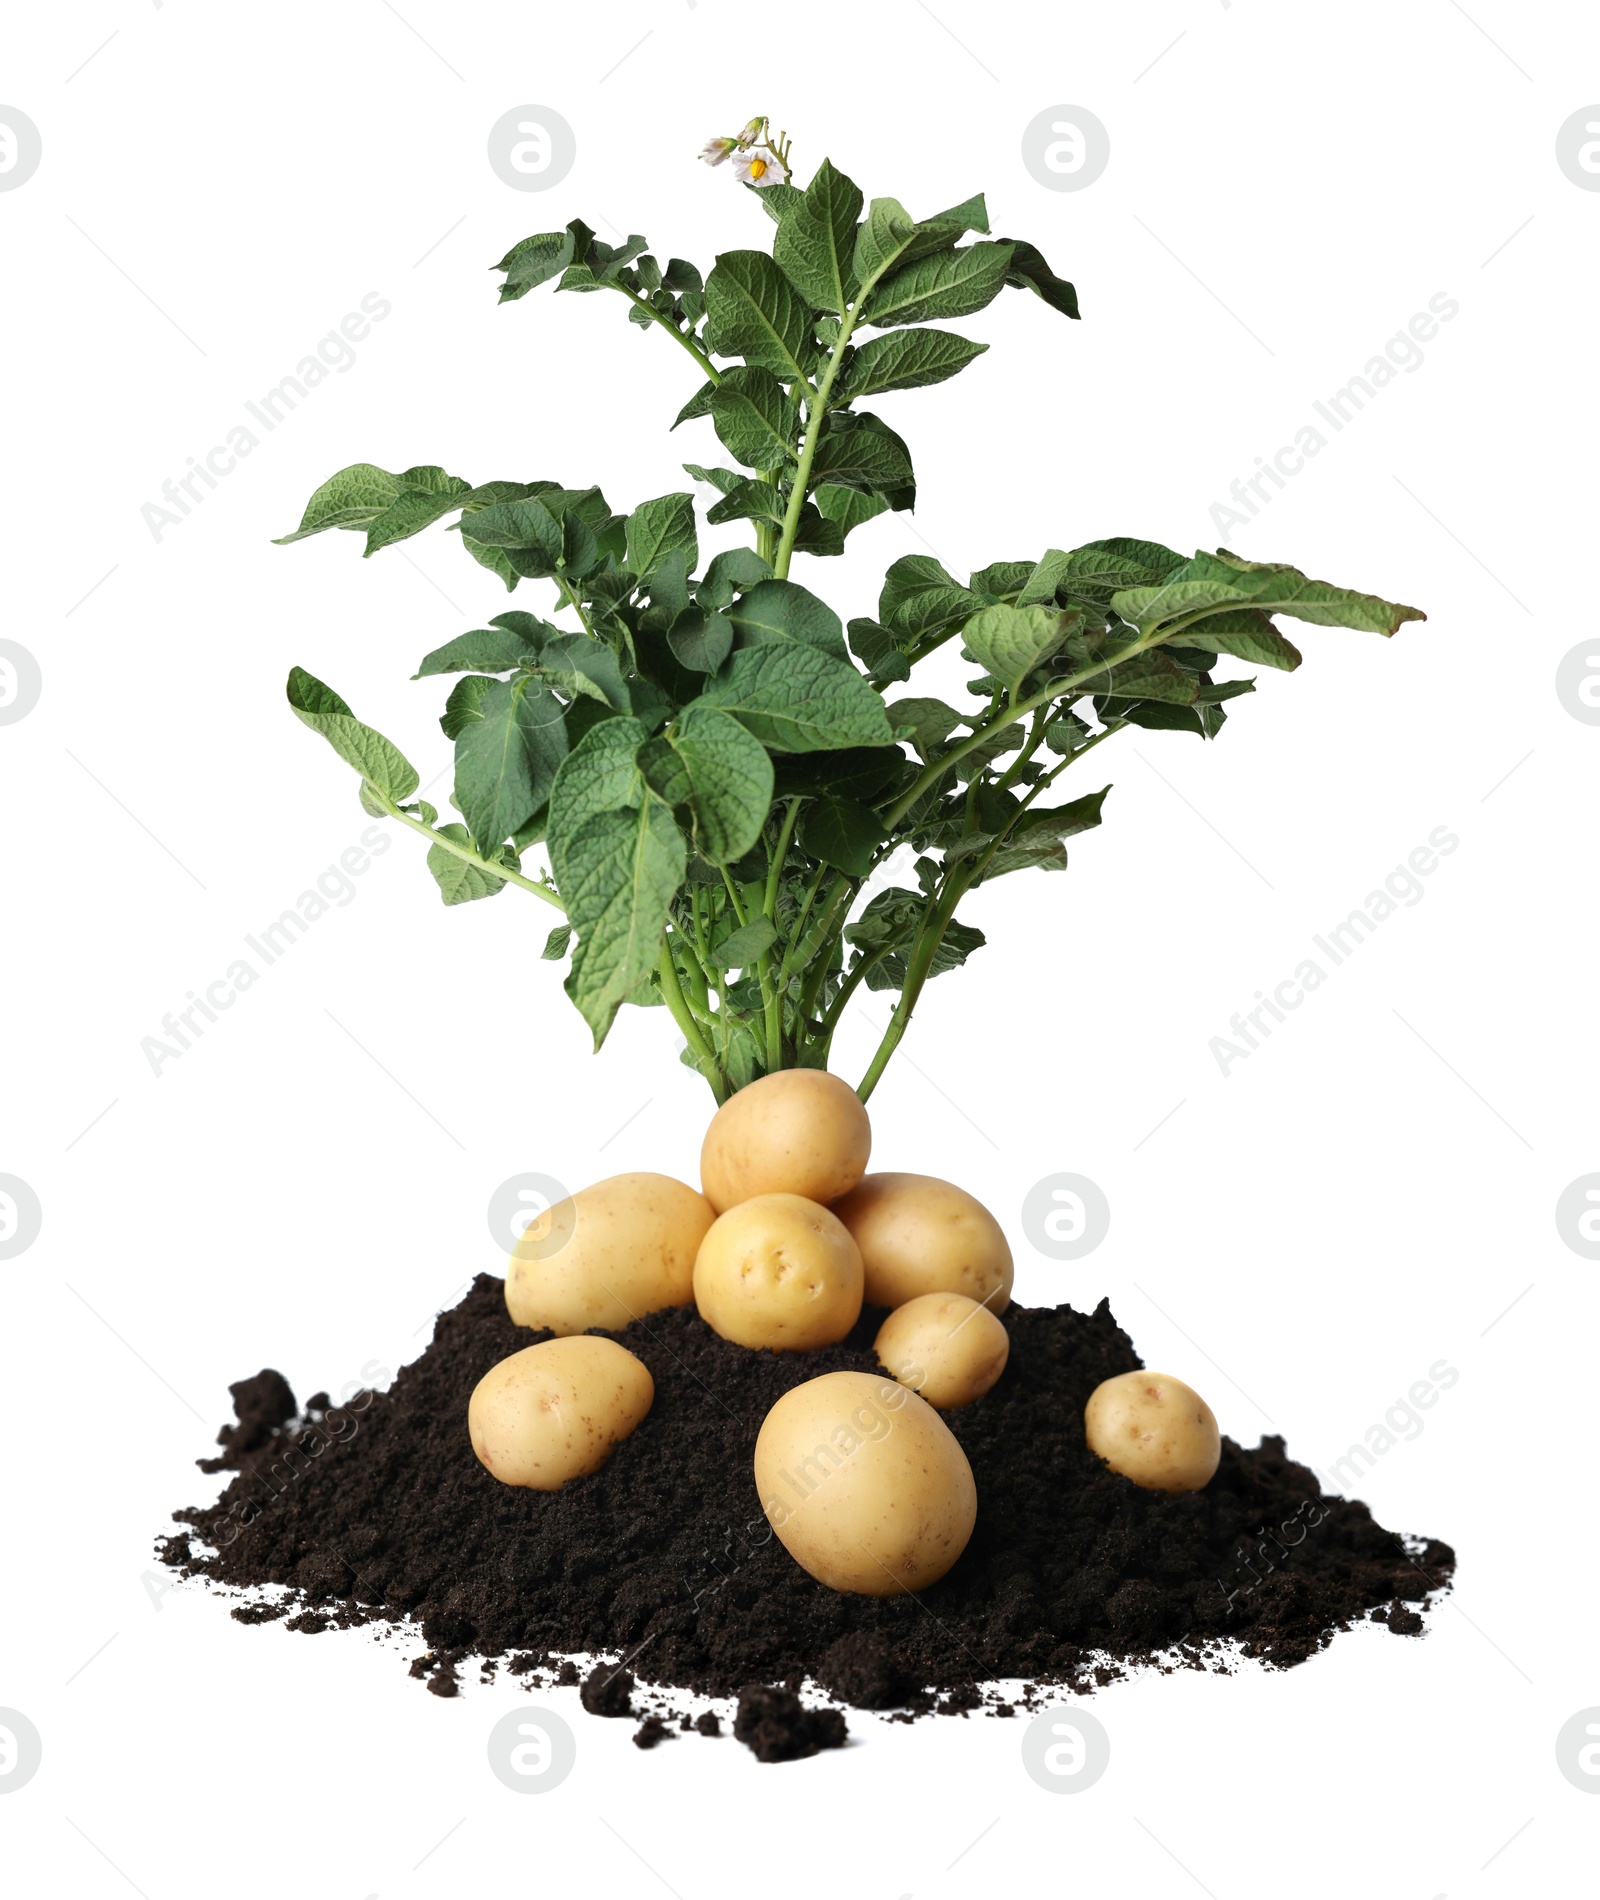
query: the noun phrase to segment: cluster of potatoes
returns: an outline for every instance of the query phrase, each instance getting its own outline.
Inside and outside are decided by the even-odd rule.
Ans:
[[[1011,1251],[994,1216],[958,1186],[910,1173],[867,1174],[872,1138],[866,1110],[850,1086],[823,1071],[786,1070],[752,1083],[719,1108],[702,1145],[700,1192],[666,1176],[639,1172],[602,1181],[545,1211],[515,1245],[505,1287],[513,1321],[558,1335],[507,1357],[481,1379],[469,1402],[470,1441],[482,1465],[501,1482],[548,1491],[598,1469],[650,1411],[655,1386],[639,1358],[591,1330],[616,1331],[651,1311],[692,1303],[717,1335],[748,1349],[806,1353],[846,1338],[866,1305],[890,1309],[874,1340],[883,1373],[831,1372],[793,1387],[770,1409],[757,1438],[753,1470],[764,1509],[780,1541],[808,1573],[834,1589],[881,1596],[926,1587],[945,1573],[965,1549],[976,1517],[976,1490],[967,1457],[940,1414],[977,1400],[1003,1376],[1011,1344],[1002,1318],[1014,1281]],[[1172,1492],[1200,1489],[1217,1469],[1221,1441],[1211,1409],[1181,1380],[1140,1371],[1102,1383],[1085,1408],[1089,1448],[1139,1485]]]

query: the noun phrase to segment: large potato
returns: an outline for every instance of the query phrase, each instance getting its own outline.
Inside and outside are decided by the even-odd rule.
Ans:
[[[754,1462],[755,1480],[767,1517],[791,1556],[815,1578],[836,1590],[880,1597],[921,1590],[945,1574],[967,1545],[976,1517],[976,1491],[969,1462],[947,1426],[924,1400],[881,1375],[844,1371],[822,1375],[789,1391],[772,1407],[758,1434]]]
[[[982,1305],[958,1293],[923,1294],[890,1312],[875,1338],[875,1352],[889,1373],[938,1410],[954,1409],[970,1403],[994,1387],[1008,1361],[1010,1340],[1004,1324]]]
[[[703,1144],[701,1170],[703,1191],[718,1213],[758,1194],[791,1193],[825,1205],[848,1191],[863,1177],[870,1154],[871,1132],[866,1110],[853,1089],[839,1078],[818,1069],[778,1070],[744,1087],[723,1104],[711,1122]]]
[[[693,1294],[702,1318],[722,1337],[740,1345],[784,1351],[813,1349],[842,1339],[853,1327],[862,1307],[863,1273],[860,1255],[849,1233],[828,1209],[793,1193],[755,1195],[719,1216],[703,1239],[693,1270]]]
[[[1000,1226],[984,1206],[960,1188],[936,1178],[908,1173],[869,1174],[833,1209],[855,1237],[864,1262],[866,1302],[891,1309],[929,1292],[961,1293],[997,1314],[1008,1306],[1013,1279],[1013,1256]]]
[[[592,1329],[620,1330],[634,1318],[664,1307],[687,1304],[693,1297],[693,1265],[699,1247],[715,1216],[706,1198],[679,1181],[654,1173],[630,1173],[603,1180],[552,1206],[530,1224],[512,1251],[506,1282],[506,1303],[514,1323],[570,1336]]]
[[[616,1342],[602,1338],[572,1337],[539,1342],[502,1360],[480,1380],[469,1401],[468,1424],[474,1452],[491,1475],[509,1485],[551,1492],[578,1476],[599,1470],[618,1442],[630,1434],[648,1413],[654,1397],[653,1378],[642,1362]]]
[[[1210,1406],[1190,1386],[1170,1375],[1140,1370],[1119,1375],[1100,1384],[1091,1395],[1085,1408],[1085,1429],[1088,1448],[1114,1469],[1142,1487],[1176,1494],[1198,1490],[1211,1480],[1220,1461],[1220,1431]]]

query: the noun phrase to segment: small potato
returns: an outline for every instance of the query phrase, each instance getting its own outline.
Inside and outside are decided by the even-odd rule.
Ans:
[[[1008,1306],[1013,1279],[1013,1256],[999,1224],[983,1205],[959,1187],[936,1178],[908,1173],[869,1174],[833,1209],[855,1237],[865,1269],[865,1301],[893,1309],[928,1292],[962,1293],[997,1314]]]
[[[876,1374],[842,1371],[823,1375],[790,1390],[771,1408],[758,1435],[753,1468],[764,1511],[784,1547],[807,1572],[832,1589],[875,1597],[922,1590],[944,1575],[966,1547],[976,1516],[976,1490],[970,1466],[958,1442],[933,1408],[907,1389]]]
[[[894,1310],[884,1322],[875,1339],[876,1355],[891,1375],[939,1410],[960,1408],[986,1393],[998,1381],[1009,1356],[1009,1336],[1004,1325],[987,1308],[959,1293],[932,1293],[919,1296]]]
[[[654,1394],[652,1375],[641,1361],[616,1342],[596,1337],[567,1337],[536,1343],[499,1362],[479,1381],[469,1401],[468,1422],[473,1451],[490,1474],[505,1484],[545,1491],[555,1491],[572,1479],[599,1470],[618,1442],[630,1435],[650,1410]]]
[[[1141,1487],[1171,1493],[1191,1492],[1205,1486],[1217,1469],[1220,1458],[1220,1435],[1216,1418],[1204,1400],[1184,1382],[1165,1374],[1134,1370],[1101,1383],[1090,1396],[1084,1413],[1087,1445],[1112,1468]]]
[[[665,1307],[688,1304],[693,1297],[693,1264],[699,1247],[715,1216],[705,1197],[679,1181],[655,1173],[633,1173],[605,1179],[552,1206],[529,1225],[512,1250],[506,1282],[506,1304],[514,1323],[570,1336],[592,1329],[619,1330],[634,1318]]]
[[[826,1204],[853,1188],[865,1172],[872,1143],[867,1111],[853,1089],[839,1078],[821,1070],[795,1069],[774,1072],[742,1088],[719,1109],[707,1131],[700,1160],[704,1194],[719,1214],[739,1203],[761,1194],[788,1193]]]
[[[693,1268],[693,1294],[700,1314],[719,1336],[744,1346],[785,1351],[813,1349],[842,1339],[855,1324],[862,1306],[863,1274],[860,1254],[846,1229],[828,1209],[795,1194],[771,1193],[745,1200],[717,1218],[702,1243]]]

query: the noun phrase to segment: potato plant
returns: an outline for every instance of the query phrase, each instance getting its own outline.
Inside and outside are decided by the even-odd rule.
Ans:
[[[746,523],[754,541],[701,562],[695,492],[668,493],[616,512],[598,488],[545,479],[470,481],[436,466],[343,468],[314,493],[291,542],[333,527],[363,534],[369,556],[446,519],[472,559],[513,591],[527,580],[554,590],[544,613],[512,608],[424,655],[415,678],[454,678],[439,723],[454,747],[453,818],[417,797],[419,772],[331,688],[297,667],[287,682],[291,707],[360,773],[363,806],[420,834],[445,904],[488,900],[512,885],[563,915],[542,955],[568,964],[564,987],[601,1045],[622,1004],[666,1005],[716,1099],[784,1067],[825,1067],[840,1019],[861,986],[895,994],[892,1016],[858,1090],[865,1101],[905,1032],[927,981],[961,967],[985,941],[959,907],[997,877],[1066,868],[1068,840],[1101,824],[1105,789],[1058,793],[1063,774],[1130,726],[1215,738],[1251,677],[1217,677],[1221,660],[1291,671],[1302,659],[1273,616],[1390,634],[1418,611],[1220,550],[1186,556],[1145,539],[1115,538],[987,562],[960,580],[924,552],[890,564],[875,608],[847,623],[793,569],[837,555],[861,524],[916,502],[911,450],[873,405],[878,397],[948,381],[988,347],[942,326],[977,314],[1010,287],[1038,298],[1041,322],[1079,316],[1075,291],[1028,241],[991,235],[983,196],[920,219],[823,162],[803,190],[791,180],[787,148],[758,120],[703,155],[734,167],[772,221],[772,247],[726,250],[707,273],[675,256],[661,264],[640,236],[609,246],[581,222],[522,240],[500,261],[502,303],[542,287],[623,300],[631,323],[669,336],[695,375],[673,425],[709,423],[726,460],[684,466],[706,501],[706,524]],[[959,703],[905,689],[921,662],[953,641],[972,672]],[[891,858],[910,867],[901,881],[867,891]]]

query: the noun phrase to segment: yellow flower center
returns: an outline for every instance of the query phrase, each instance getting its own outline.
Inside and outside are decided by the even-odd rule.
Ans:
[[[768,168],[766,162],[758,157],[751,161],[749,168],[752,179],[758,179],[763,176]]]

